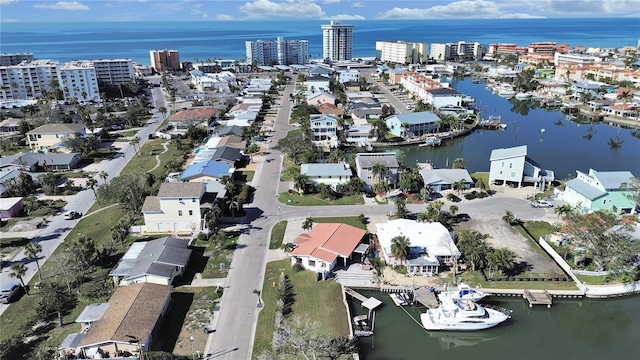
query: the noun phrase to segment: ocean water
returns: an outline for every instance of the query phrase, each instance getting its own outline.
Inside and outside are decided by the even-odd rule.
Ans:
[[[245,57],[245,40],[274,40],[279,36],[289,39],[309,40],[311,58],[320,58],[322,50],[322,34],[320,26],[329,21],[263,21],[213,22],[114,22],[38,23],[3,23],[0,33],[0,49],[1,53],[33,52],[37,58],[64,61],[77,59],[130,58],[142,64],[149,64],[149,50],[168,48],[179,50],[182,61],[192,61],[196,58],[203,59],[241,59]],[[354,21],[346,22],[354,25],[354,46],[353,53],[355,57],[375,57],[375,42],[382,40],[400,40],[432,43],[437,42],[477,41],[486,46],[491,43],[515,43],[523,46],[534,41],[548,41],[593,47],[610,47],[635,46],[640,38],[639,19],[627,18],[610,19],[524,19],[484,20],[453,19],[449,20],[414,20]]]

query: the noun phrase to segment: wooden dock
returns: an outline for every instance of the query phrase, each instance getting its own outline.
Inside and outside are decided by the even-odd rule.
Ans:
[[[414,293],[415,295],[414,301],[416,301],[425,306],[429,308],[435,308],[439,306],[435,291],[431,291],[426,287],[421,287],[416,289]]]
[[[529,304],[529,307],[540,304],[541,305],[547,305],[548,308],[550,308],[552,304],[552,297],[550,293],[546,290],[541,292],[538,291],[534,292],[525,289],[523,295],[524,298],[528,300]]]
[[[352,289],[347,287],[344,288],[346,294],[350,295],[352,297],[357,299],[361,302],[364,302],[369,299],[368,298],[359,293]]]

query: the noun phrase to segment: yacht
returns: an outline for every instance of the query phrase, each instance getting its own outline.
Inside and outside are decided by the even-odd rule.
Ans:
[[[515,97],[516,99],[521,100],[527,100],[532,98],[532,95],[533,94],[520,92],[515,95]]]
[[[457,290],[441,292],[439,296],[448,297],[458,300],[470,300],[475,302],[479,301],[489,294],[479,289],[475,289],[464,283],[460,283]]]
[[[441,139],[435,136],[431,136],[427,137],[424,143],[419,145],[420,147],[425,146],[440,146],[441,144]]]
[[[511,317],[511,311],[509,310],[489,305],[479,305],[470,300],[458,300],[443,296],[438,296],[441,303],[439,307],[434,309],[430,309],[423,313],[420,318],[423,326],[426,330],[470,331],[480,330],[493,327],[503,322]]]
[[[511,97],[516,95],[516,92],[510,84],[501,84],[497,89],[497,91],[498,95],[506,97]]]

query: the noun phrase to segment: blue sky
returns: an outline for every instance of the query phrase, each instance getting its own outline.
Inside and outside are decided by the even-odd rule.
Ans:
[[[240,0],[83,0],[59,1],[51,0],[0,0],[0,18],[1,22],[78,21],[232,21],[305,19],[314,20],[335,20],[434,19],[460,19],[549,18],[640,17],[640,0],[448,0],[394,0]]]

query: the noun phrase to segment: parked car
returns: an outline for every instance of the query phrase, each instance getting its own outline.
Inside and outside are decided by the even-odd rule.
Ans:
[[[23,289],[19,281],[15,281],[5,285],[0,291],[0,303],[7,304],[17,300],[22,293]]]
[[[543,200],[534,200],[536,201],[532,201],[530,204],[531,207],[540,208],[549,208],[553,207],[553,204]]]
[[[64,218],[67,220],[72,220],[81,217],[82,215],[81,213],[71,210],[70,211],[66,211],[64,214]]]

